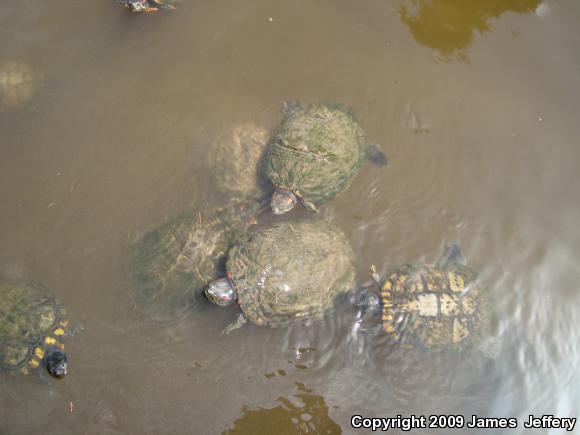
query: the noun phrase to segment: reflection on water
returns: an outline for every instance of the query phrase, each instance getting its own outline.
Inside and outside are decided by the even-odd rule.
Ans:
[[[325,401],[324,397],[314,394],[312,389],[308,389],[303,383],[295,382],[296,387],[299,392],[290,397],[280,397],[276,400],[281,404],[272,408],[265,408],[251,409],[247,406],[242,406],[242,416],[235,421],[232,428],[223,432],[224,435],[259,435],[278,434],[282,435],[305,434],[323,434],[330,435],[342,433],[341,427],[328,416],[328,406]]]
[[[418,43],[436,50],[442,55],[444,59],[455,58],[467,61],[466,50],[472,45],[476,30],[482,36],[491,30],[492,26],[490,22],[492,18],[497,18],[506,12],[525,13],[533,12],[540,4],[542,0],[475,0],[471,1],[455,0],[413,0],[413,6],[401,5],[399,10],[401,19],[409,28],[413,36]]]

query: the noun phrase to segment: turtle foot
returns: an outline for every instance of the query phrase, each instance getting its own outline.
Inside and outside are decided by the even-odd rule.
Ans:
[[[222,329],[221,335],[227,335],[234,330],[238,329],[244,326],[247,321],[245,317],[241,312],[237,317],[235,321],[230,324],[223,330]]]

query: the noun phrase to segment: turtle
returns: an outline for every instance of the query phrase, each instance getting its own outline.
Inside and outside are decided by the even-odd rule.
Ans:
[[[68,358],[64,351],[64,344],[62,340],[69,333],[65,310],[45,286],[35,282],[0,283],[0,369],[4,371],[13,372],[24,375],[28,374],[31,370],[44,366],[51,375],[57,378],[62,378],[68,373]]]
[[[32,99],[38,86],[39,78],[34,72],[30,65],[22,62],[11,61],[0,64],[0,108],[19,108]]]
[[[246,228],[255,222],[260,207],[265,209],[265,205],[253,200],[249,202],[233,200],[219,207],[204,209],[193,207],[148,233],[134,246],[131,263],[136,306],[153,319],[163,321],[173,319],[184,313],[190,308],[199,304],[200,296],[204,286],[217,277],[220,264],[223,268],[223,258],[228,249]]]
[[[212,170],[214,184],[218,189],[220,195],[224,195],[230,198],[250,199],[264,196],[265,186],[258,174],[259,163],[265,151],[269,135],[267,130],[253,123],[240,123],[223,133],[211,147],[207,155],[207,164]]]
[[[274,214],[281,215],[292,209],[299,200],[309,210],[316,211],[321,203],[333,198],[349,186],[353,177],[368,158],[382,167],[388,162],[385,155],[376,145],[368,144],[364,132],[352,113],[338,105],[328,104],[316,104],[308,106],[296,101],[289,101],[284,104],[284,119],[277,134],[269,144],[264,159],[263,176],[272,183],[275,190],[271,200],[271,207]]]
[[[482,338],[489,329],[492,317],[488,290],[478,281],[476,272],[466,266],[465,259],[457,243],[446,248],[445,260],[436,265],[420,263],[407,264],[397,268],[388,274],[386,280],[381,280],[374,266],[370,269],[373,279],[380,289],[380,296],[368,290],[359,295],[355,303],[363,308],[359,323],[363,330],[384,331],[393,342],[398,343],[404,348],[411,348],[431,351],[460,350],[482,343]],[[495,351],[490,347],[487,353],[491,356]]]
[[[336,297],[346,293],[354,287],[355,268],[353,250],[345,235],[336,227],[321,219],[277,222],[242,240],[229,251],[226,264],[226,275],[210,283],[203,292],[210,302],[222,306],[232,305],[236,300],[241,311],[236,320],[221,332],[226,334],[240,327],[248,320],[257,325],[281,327],[296,321],[317,320],[333,307]]]
[[[173,5],[178,2],[175,0],[118,0],[118,2],[134,13],[149,12],[155,12],[161,9],[175,9],[177,8]]]

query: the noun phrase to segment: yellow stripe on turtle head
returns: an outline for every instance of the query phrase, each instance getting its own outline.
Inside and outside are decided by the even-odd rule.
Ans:
[[[48,336],[46,336],[44,340],[44,342],[48,345],[53,345],[57,343],[57,340],[55,338]]]
[[[54,330],[53,334],[56,336],[60,336],[64,335],[65,332],[64,329],[60,328],[58,328]]]
[[[34,350],[34,355],[38,357],[38,358],[42,360],[43,359],[45,355],[45,351],[42,349],[38,347],[37,346]]]
[[[382,290],[385,291],[390,291],[392,288],[392,282],[389,280],[387,280],[384,284]]]
[[[68,321],[66,320],[62,320],[64,321],[60,321],[59,324],[61,326],[64,328],[66,328],[68,325]]]
[[[33,369],[37,368],[40,364],[40,362],[34,358],[33,358],[29,360],[28,365]]]
[[[58,343],[58,347],[60,350],[64,350],[65,349],[65,345],[62,343]]]
[[[29,371],[27,368],[23,367],[20,369],[19,370],[20,374],[25,375],[26,375],[30,372]]]

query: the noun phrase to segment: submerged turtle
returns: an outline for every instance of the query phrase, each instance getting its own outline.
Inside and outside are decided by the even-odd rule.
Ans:
[[[360,323],[368,326],[369,322],[379,326],[394,340],[406,348],[419,348],[434,351],[453,349],[462,349],[480,342],[489,325],[491,317],[488,294],[485,288],[480,286],[475,272],[465,266],[465,260],[458,246],[453,245],[447,249],[445,261],[439,265],[415,264],[406,265],[395,270],[382,282],[373,266],[372,271],[373,278],[382,290],[380,296],[366,290],[356,303],[363,306],[364,313]],[[488,354],[495,352],[490,348]]]
[[[236,321],[224,329],[225,334],[243,325],[248,320],[258,325],[282,326],[295,321],[321,318],[333,305],[335,297],[353,288],[354,282],[354,256],[351,246],[343,233],[324,220],[277,223],[267,228],[233,247],[229,252],[226,266],[227,276],[214,281],[205,289],[205,296],[216,305],[225,306],[237,301],[242,312]]]
[[[274,185],[275,191],[272,197],[271,206],[274,214],[282,214],[293,208],[299,199],[309,209],[315,211],[320,203],[333,198],[349,186],[353,177],[368,158],[381,165],[386,164],[386,157],[376,145],[369,145],[362,129],[352,115],[343,109],[322,104],[305,107],[291,101],[287,106],[287,114],[275,139],[268,147],[264,161],[264,176]]]
[[[32,370],[44,365],[51,375],[58,378],[64,377],[68,370],[68,360],[64,350],[64,345],[61,340],[66,335],[68,323],[65,317],[65,311],[48,290],[40,284],[27,282],[16,284],[0,284],[0,369],[25,374]]]
[[[259,163],[265,151],[268,138],[268,131],[254,124],[248,123],[237,125],[232,129],[223,134],[210,149],[208,155],[208,167],[212,168],[211,174],[215,174],[213,182],[221,193],[230,197],[247,199],[252,198],[257,198],[263,195],[263,187],[258,174]]]
[[[30,100],[34,96],[38,83],[38,78],[33,71],[31,67],[27,64],[19,62],[8,62],[0,64],[0,108],[6,108],[13,107],[17,108],[21,107]]]
[[[177,8],[173,5],[178,2],[175,0],[118,0],[120,3],[132,12],[136,13],[145,12],[155,12],[161,9],[175,9]]]
[[[203,287],[216,277],[225,253],[237,237],[255,220],[255,216],[261,204],[257,202],[250,203],[232,201],[224,207],[207,210],[191,210],[171,220],[148,234],[137,244],[133,258],[133,268],[137,289],[136,304],[150,316],[159,320],[168,320],[184,312],[194,304],[198,304]]]

